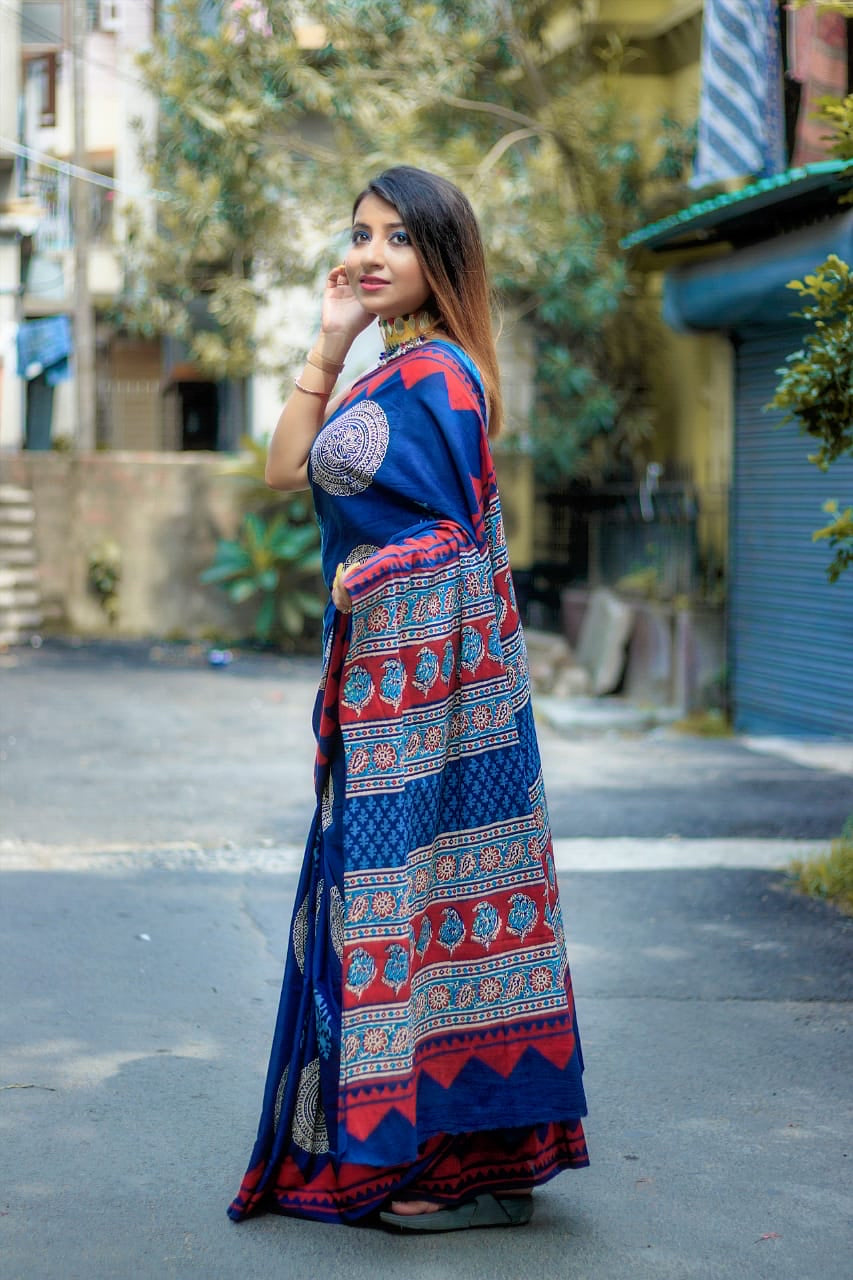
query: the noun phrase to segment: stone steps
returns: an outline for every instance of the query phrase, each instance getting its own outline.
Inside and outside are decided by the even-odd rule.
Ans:
[[[19,566],[24,567],[37,565],[37,558],[34,544],[0,545],[0,565],[7,567]]]
[[[0,546],[4,545],[23,546],[27,545],[33,540],[33,526],[29,524],[20,524],[7,521],[7,513],[0,503]]]
[[[32,507],[27,508],[17,503],[15,504],[3,504],[4,518],[8,526],[22,525],[23,526],[34,524],[35,515]]]
[[[7,483],[0,483],[0,505],[6,507],[18,505],[26,507],[31,507],[32,503],[32,497],[30,491],[23,487]]]
[[[37,587],[39,580],[37,569],[31,566],[23,567],[0,564],[0,590],[6,590],[20,587],[22,588]]]
[[[9,484],[0,484],[0,646],[8,646],[27,642],[42,627],[44,616],[39,579],[35,538],[35,515],[31,492],[21,487]]]
[[[37,586],[33,588],[23,588],[14,586],[7,588],[0,587],[0,609],[18,610],[22,609],[39,610],[41,606],[41,593]]]

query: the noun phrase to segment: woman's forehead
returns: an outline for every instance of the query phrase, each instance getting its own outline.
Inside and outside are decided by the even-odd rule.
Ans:
[[[372,192],[368,192],[360,201],[355,210],[353,222],[365,222],[370,221],[396,225],[403,225],[403,220],[395,206],[380,196]]]

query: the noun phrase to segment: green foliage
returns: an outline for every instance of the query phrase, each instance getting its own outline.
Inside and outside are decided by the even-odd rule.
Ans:
[[[543,477],[589,476],[599,479],[611,472],[629,470],[642,455],[642,449],[652,427],[644,354],[653,319],[628,276],[624,260],[609,251],[601,218],[592,217],[569,224],[566,245],[541,255],[536,334],[538,355],[536,413],[533,442],[538,469]]]
[[[262,511],[280,503],[266,481],[265,474],[269,443],[269,437],[258,439],[244,435],[240,442],[241,452],[220,464],[219,474],[232,478],[242,491],[243,505],[249,511]],[[292,500],[293,518],[300,522],[305,519],[303,498],[298,496]]]
[[[661,157],[648,175],[653,180],[662,180],[668,182],[681,182],[692,167],[696,151],[698,136],[698,122],[693,122],[689,125],[665,112],[661,116],[660,126],[661,132],[658,142]]]
[[[317,526],[309,515],[307,502],[292,497],[286,511],[269,517],[250,511],[244,516],[236,539],[220,539],[213,564],[201,574],[201,581],[221,585],[236,606],[253,599],[256,603],[253,632],[257,640],[266,643],[286,637],[292,640],[302,635],[307,620],[321,618],[325,605],[315,589],[320,566]]]
[[[319,531],[307,493],[285,495],[272,492],[265,480],[268,439],[242,438],[240,454],[224,461],[218,471],[239,486],[245,512],[236,538],[219,540],[213,564],[201,574],[201,581],[222,587],[235,605],[254,600],[253,637],[262,643],[293,644],[303,639],[314,621],[322,617],[328,596],[321,574]]]
[[[158,137],[142,143],[143,160],[158,198],[155,210],[129,209],[126,288],[120,317],[129,328],[144,335],[165,334],[185,342],[193,359],[213,378],[244,378],[263,365],[265,356],[259,339],[258,316],[266,288],[304,276],[304,263],[293,238],[285,233],[287,222],[299,218],[298,187],[292,176],[299,159],[292,148],[282,147],[282,132],[300,123],[310,109],[329,104],[330,88],[324,77],[307,66],[296,44],[287,4],[275,4],[275,26],[254,20],[262,10],[260,3],[226,5],[227,21],[212,25],[208,0],[174,0],[166,9],[162,33],[140,60],[142,72],[159,105]]]
[[[853,160],[853,93],[840,100],[830,97],[821,98],[818,103],[818,116],[827,126],[830,131],[826,138],[830,142],[829,153],[839,160]]]
[[[815,531],[812,536],[814,541],[827,541],[835,556],[826,569],[829,582],[836,582],[843,572],[853,564],[853,508],[849,507],[839,512],[837,500],[831,500],[824,503],[823,510],[834,517],[827,525]]]
[[[803,281],[794,280],[787,286],[812,301],[795,314],[813,323],[812,331],[806,336],[803,348],[789,355],[785,367],[777,371],[781,378],[770,406],[784,411],[783,421],[796,420],[803,431],[819,442],[819,448],[808,459],[823,471],[842,456],[853,456],[853,275],[849,266],[835,255],[831,255]],[[814,534],[815,540],[827,540],[835,554],[827,569],[829,580],[834,582],[853,561],[853,523],[849,508],[839,515],[837,503],[830,503],[823,508],[836,518]]]
[[[853,914],[853,816],[847,822],[840,837],[834,840],[827,855],[817,857],[806,862],[796,861],[791,864],[791,872],[799,889],[808,895],[832,901],[847,914]]]
[[[839,457],[853,451],[853,277],[849,265],[831,254],[805,281],[792,280],[787,287],[813,301],[794,314],[813,323],[813,331],[806,336],[804,348],[788,356],[785,369],[779,370],[781,381],[771,405],[785,411],[784,421],[796,419],[804,431],[820,442],[820,448],[810,459],[823,470]]]
[[[263,302],[270,288],[312,280],[319,267],[328,267],[337,234],[347,226],[350,201],[370,174],[401,160],[444,173],[467,191],[480,217],[496,281],[510,317],[530,317],[537,335],[539,394],[529,436],[542,470],[551,477],[621,471],[640,461],[652,418],[644,364],[655,345],[656,306],[624,264],[618,240],[645,218],[648,197],[681,180],[690,149],[689,135],[673,121],[662,122],[658,168],[645,175],[636,138],[645,126],[618,106],[619,69],[635,55],[616,39],[596,50],[583,1],[496,0],[313,0],[301,21],[289,0],[244,0],[214,31],[205,26],[206,0],[182,0],[169,6],[166,32],[143,62],[145,77],[161,104],[160,133],[145,154],[153,186],[162,193],[156,228],[135,216],[125,316],[139,331],[179,337],[211,377],[243,376],[260,369],[284,371],[291,358],[276,335],[262,332]]]
[[[102,610],[112,625],[117,621],[119,609],[119,590],[121,579],[122,562],[121,549],[114,539],[105,538],[90,549],[87,562],[87,579],[90,590],[94,593]]]

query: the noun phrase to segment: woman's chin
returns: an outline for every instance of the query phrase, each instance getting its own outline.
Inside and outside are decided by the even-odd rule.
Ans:
[[[380,319],[394,319],[400,312],[393,307],[389,307],[387,303],[383,305],[379,298],[367,296],[360,294],[359,301],[366,312]]]

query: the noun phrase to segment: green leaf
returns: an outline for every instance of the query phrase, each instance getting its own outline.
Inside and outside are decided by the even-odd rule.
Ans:
[[[322,570],[322,555],[319,549],[304,555],[300,558],[298,567],[302,573],[320,573]]]
[[[256,638],[264,642],[269,640],[275,623],[276,611],[274,598],[270,595],[264,599],[255,617],[254,630]]]
[[[306,616],[315,618],[319,618],[324,615],[327,604],[327,597],[322,598],[317,595],[302,591],[295,591],[294,597],[299,607]]]
[[[279,601],[279,615],[283,628],[288,635],[295,636],[301,633],[304,623],[304,616],[297,603],[290,595]]]
[[[277,570],[271,568],[261,572],[256,579],[258,589],[264,592],[272,592],[276,589],[279,579],[279,575]]]
[[[230,565],[214,564],[201,572],[199,578],[202,583],[218,583],[239,575],[243,571],[244,566],[235,567]]]
[[[230,584],[227,589],[229,596],[234,603],[238,604],[242,603],[252,597],[257,592],[257,586],[254,579],[241,579]]]
[[[318,544],[319,534],[316,526],[289,526],[277,530],[271,545],[276,556],[290,562],[297,562],[304,553]]]
[[[251,563],[245,548],[241,543],[231,540],[220,540],[217,546],[215,556],[215,562],[222,565],[239,566]]]
[[[244,518],[243,526],[249,551],[254,557],[263,545],[268,535],[267,525],[261,516],[255,513],[248,513]]]

